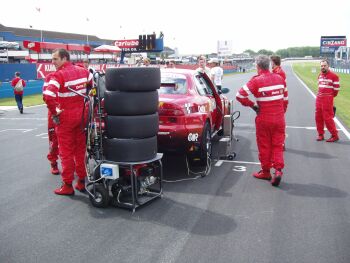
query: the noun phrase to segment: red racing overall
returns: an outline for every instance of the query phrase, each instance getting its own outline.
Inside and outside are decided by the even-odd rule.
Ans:
[[[260,69],[257,76],[255,76],[237,92],[236,98],[242,105],[252,107],[254,106],[254,102],[247,97],[252,94],[256,99],[259,108],[259,112],[255,119],[256,127],[256,138],[262,170],[269,174],[272,167],[279,171],[284,168],[283,146],[285,138],[285,114],[288,103],[288,94],[285,81],[278,75],[265,70]]]
[[[282,66],[275,66],[272,70],[272,72],[277,74],[281,76],[285,81],[286,79],[286,75],[284,71],[281,67]]]
[[[323,137],[324,133],[324,124],[334,138],[338,138],[338,132],[334,120],[333,121],[334,113],[333,109],[334,103],[334,97],[336,97],[340,89],[339,82],[339,77],[334,73],[330,71],[326,73],[320,73],[318,79],[318,93],[316,99],[316,104],[315,117],[316,125],[319,136]]]
[[[58,141],[55,129],[57,127],[56,126],[52,119],[52,115],[49,109],[48,111],[48,126],[49,152],[47,156],[47,159],[53,164],[57,167],[57,163],[59,152],[58,145]],[[50,79],[53,74],[52,72],[51,74],[47,75],[44,82],[43,89],[43,94],[45,91],[49,83]],[[45,96],[43,96],[44,98],[44,102],[45,100]]]
[[[68,89],[69,87],[78,93],[86,95],[87,85],[91,85],[91,77],[86,69],[73,65],[69,62],[65,62],[52,76],[46,89],[43,94],[49,110],[53,115],[57,115],[56,107],[62,111],[59,117],[60,123],[56,128],[59,146],[59,151],[62,167],[62,179],[65,184],[71,185],[74,179],[74,171],[81,181],[86,177],[85,160],[84,162],[86,147],[86,137],[84,132],[84,128],[86,123],[86,116],[83,116],[84,108],[84,98]],[[57,95],[58,100],[55,99]]]

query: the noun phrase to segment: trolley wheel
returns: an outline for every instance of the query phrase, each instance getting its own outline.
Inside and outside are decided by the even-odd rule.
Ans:
[[[89,195],[90,200],[93,206],[100,208],[104,208],[108,206],[109,202],[109,194],[107,189],[101,184],[97,184],[95,187],[95,193],[93,193],[94,191],[92,190],[92,193],[96,195],[95,196]]]
[[[234,153],[227,156],[228,161],[229,160],[232,160],[236,157],[236,153]]]

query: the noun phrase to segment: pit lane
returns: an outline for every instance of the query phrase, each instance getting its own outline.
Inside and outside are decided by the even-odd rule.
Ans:
[[[314,100],[296,78],[288,65],[286,69],[290,104],[287,116],[286,166],[285,175],[280,188],[273,188],[269,183],[252,178],[251,173],[259,169],[255,139],[254,112],[235,104],[236,109],[242,112],[240,119],[236,121],[235,133],[239,141],[232,144],[237,156],[233,161],[222,160],[220,167],[214,161],[210,175],[194,180],[187,180],[164,184],[164,197],[140,209],[133,216],[128,210],[112,208],[100,209],[93,208],[86,195],[78,193],[73,197],[62,197],[54,195],[52,190],[60,184],[60,178],[50,174],[47,160],[46,107],[26,108],[22,116],[15,110],[0,113],[0,141],[1,149],[0,184],[3,188],[0,192],[0,262],[199,262],[350,262],[350,227],[350,205],[349,198],[350,180],[348,173],[349,139],[340,131],[340,142],[333,144],[315,142],[314,118]],[[164,156],[164,178],[169,181],[188,178],[184,159],[178,156]],[[238,88],[254,74],[229,75],[224,78],[224,86],[232,88],[229,97],[233,98]]]

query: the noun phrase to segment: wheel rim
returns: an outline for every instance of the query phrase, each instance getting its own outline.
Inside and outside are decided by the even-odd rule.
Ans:
[[[97,191],[95,193],[94,199],[96,203],[101,203],[103,198],[101,193]]]
[[[211,141],[210,131],[208,129],[206,132],[206,138],[205,136],[206,142],[205,141],[206,151],[209,156],[210,155],[211,149],[212,144]]]

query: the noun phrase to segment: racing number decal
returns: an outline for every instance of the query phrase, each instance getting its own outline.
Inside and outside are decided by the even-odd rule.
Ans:
[[[190,133],[188,135],[188,141],[198,141],[198,135],[199,137],[198,133],[192,133],[194,134]]]
[[[246,171],[246,167],[244,166],[234,166],[233,171],[241,172],[245,172]]]

